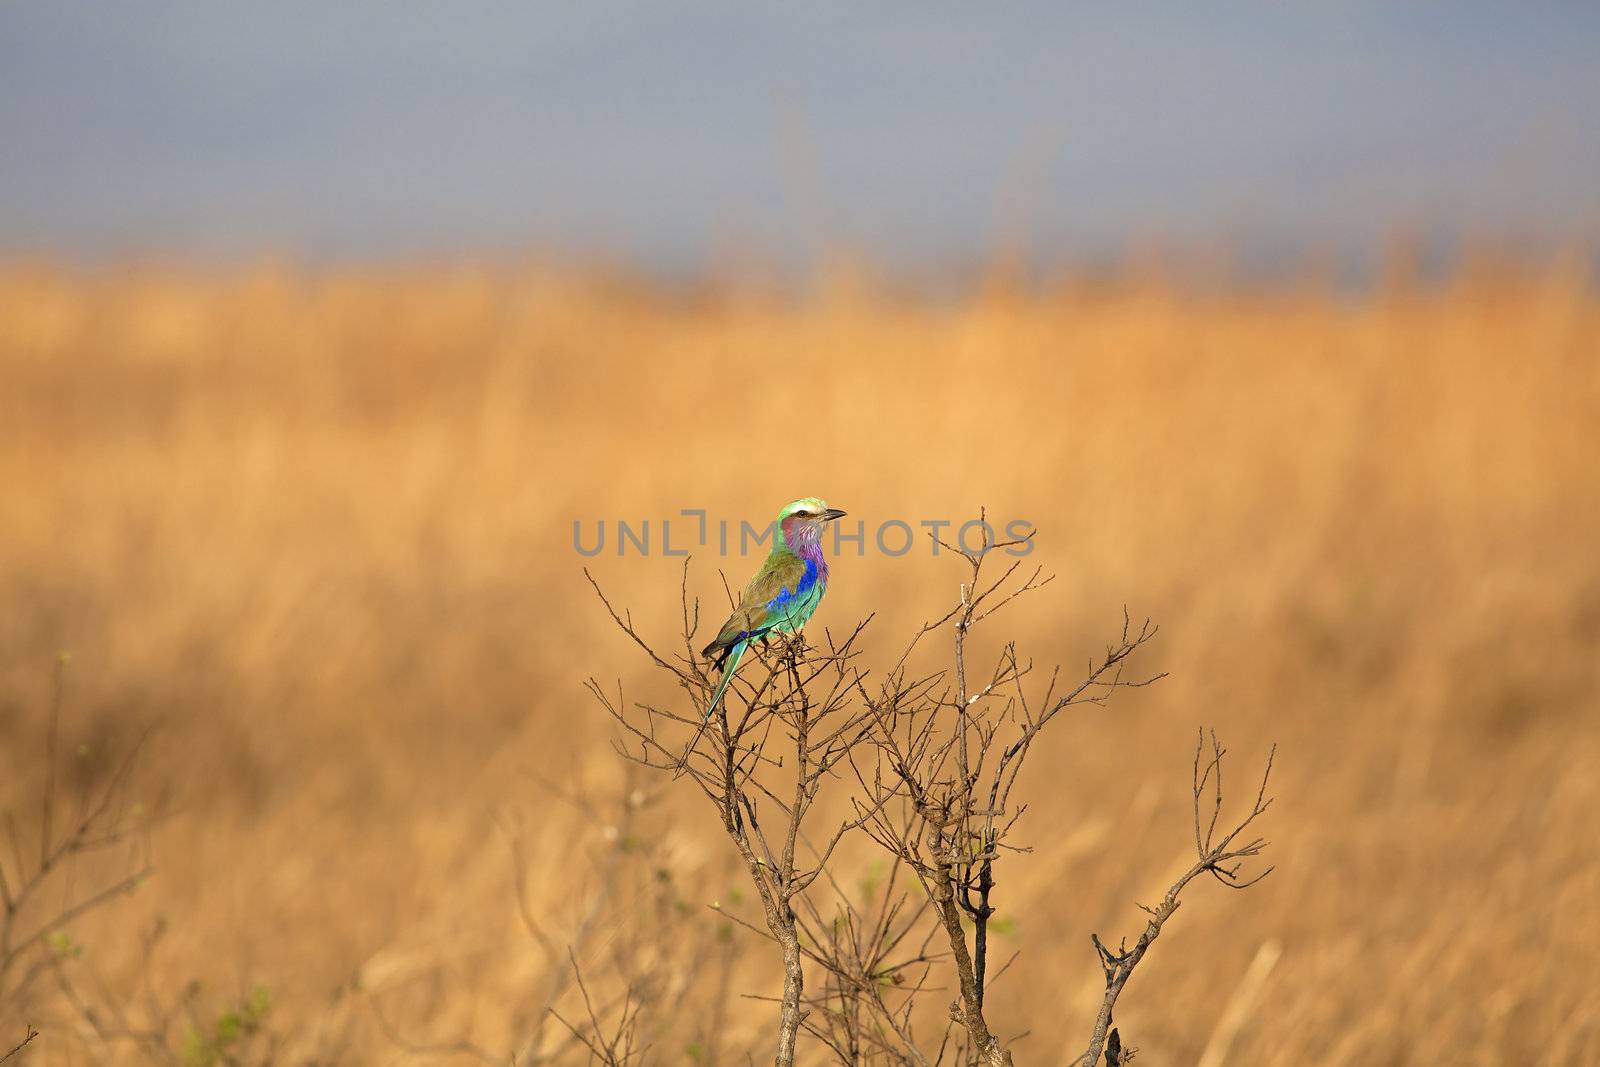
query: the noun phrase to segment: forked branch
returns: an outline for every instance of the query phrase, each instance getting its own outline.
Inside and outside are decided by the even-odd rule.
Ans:
[[[1116,1001],[1147,951],[1180,905],[1180,895],[1189,883],[1204,873],[1231,889],[1245,889],[1261,881],[1274,869],[1270,866],[1248,877],[1243,872],[1243,861],[1259,856],[1268,844],[1262,837],[1240,842],[1241,835],[1274,803],[1267,793],[1275,755],[1275,745],[1269,754],[1257,793],[1249,812],[1218,836],[1218,824],[1223,803],[1222,774],[1225,751],[1212,730],[1207,757],[1207,731],[1201,730],[1196,748],[1192,785],[1192,803],[1197,861],[1170,886],[1159,903],[1152,907],[1140,906],[1150,917],[1131,948],[1124,938],[1113,951],[1096,935],[1090,935],[1105,977],[1106,987],[1087,1048],[1080,1060],[1080,1067],[1096,1067],[1104,1051],[1106,1067],[1118,1067],[1129,1057],[1112,1022]]]

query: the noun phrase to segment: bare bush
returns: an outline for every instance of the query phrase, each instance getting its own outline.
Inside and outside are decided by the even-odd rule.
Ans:
[[[802,636],[772,638],[711,717],[704,717],[716,679],[695,652],[700,605],[688,595],[687,562],[682,585],[682,649],[664,655],[591,583],[612,618],[687,699],[680,711],[657,701],[633,702],[591,680],[590,690],[619,727],[617,750],[630,762],[664,774],[685,776],[704,796],[740,857],[761,903],[765,929],[744,924],[774,944],[783,967],[774,1064],[792,1067],[800,1034],[809,1033],[844,1064],[965,1064],[1012,1067],[1012,1050],[987,1020],[984,995],[992,980],[989,939],[1001,862],[1029,848],[1015,837],[1026,809],[1015,790],[1035,740],[1070,708],[1104,705],[1118,690],[1148,685],[1163,676],[1131,674],[1132,662],[1158,631],[1148,620],[1135,627],[1125,611],[1119,634],[1073,683],[1056,667],[1029,691],[1035,669],[1009,641],[981,677],[969,672],[969,635],[1007,605],[1051,580],[1015,559],[997,576],[984,571],[993,553],[1022,542],[990,543],[975,552],[941,543],[967,567],[954,608],[922,627],[876,683],[860,664],[864,621],[843,638],[809,646]],[[1238,865],[1262,853],[1265,841],[1239,839],[1266,809],[1270,758],[1253,806],[1240,822],[1220,832],[1223,750],[1213,734],[1207,756],[1203,734],[1193,773],[1196,863],[1169,887],[1131,948],[1123,940],[1115,952],[1091,935],[1106,978],[1106,994],[1078,1063],[1116,1067],[1133,1056],[1112,1023],[1116,1001],[1191,881],[1203,873],[1240,890],[1261,880]],[[887,889],[870,900],[853,900],[828,868],[841,841],[856,832],[876,843],[888,856]],[[920,1038],[918,1004],[943,974],[954,979],[955,992],[937,1038]],[[830,783],[850,812],[813,844],[804,823]],[[947,666],[918,668],[919,649],[938,632],[952,640]],[[822,974],[821,992],[807,992],[807,963]]]
[[[0,1018],[15,1018],[39,1010],[38,982],[83,953],[70,932],[74,921],[136,890],[154,871],[136,847],[125,871],[86,890],[78,886],[79,862],[130,845],[137,846],[139,835],[152,824],[152,815],[127,798],[128,779],[144,741],[133,744],[97,789],[87,778],[75,797],[66,797],[59,781],[61,725],[67,672],[72,657],[61,652],[56,663],[44,754],[44,775],[32,838],[21,829],[13,811],[0,813],[6,848],[0,851]],[[0,1060],[16,1055],[38,1035],[32,1025]]]

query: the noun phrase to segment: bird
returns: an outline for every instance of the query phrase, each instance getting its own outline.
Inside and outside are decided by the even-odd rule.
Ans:
[[[814,613],[827,587],[829,568],[820,543],[824,526],[847,513],[832,507],[817,497],[804,497],[787,504],[777,515],[773,545],[768,556],[745,588],[739,602],[714,640],[701,651],[723,672],[704,714],[702,725],[712,717],[750,644],[772,632],[789,633],[801,629]]]

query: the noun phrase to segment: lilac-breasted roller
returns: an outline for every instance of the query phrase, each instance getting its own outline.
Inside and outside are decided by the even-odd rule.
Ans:
[[[820,541],[825,524],[844,515],[844,511],[829,507],[819,498],[805,497],[786,505],[777,516],[773,546],[767,558],[746,587],[738,604],[715,639],[704,648],[702,655],[716,656],[716,664],[724,670],[705,713],[706,720],[713,714],[749,643],[772,631],[791,632],[798,630],[812,617],[825,591],[829,572]]]

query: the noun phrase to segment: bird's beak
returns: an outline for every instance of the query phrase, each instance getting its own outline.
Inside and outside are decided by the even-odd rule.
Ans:
[[[846,515],[845,511],[835,508],[827,508],[821,516],[824,522],[838,519]]]

